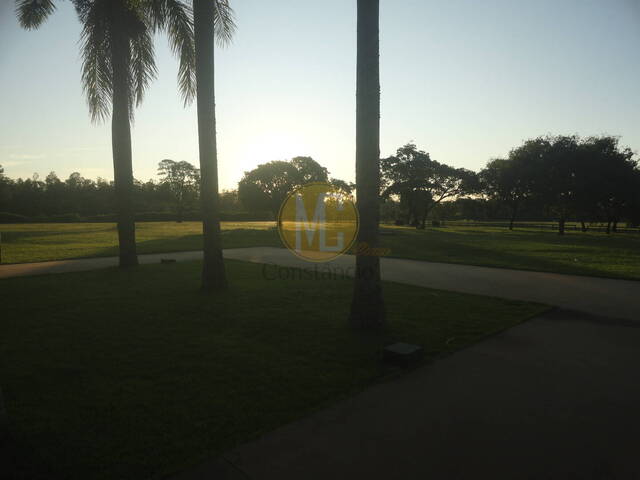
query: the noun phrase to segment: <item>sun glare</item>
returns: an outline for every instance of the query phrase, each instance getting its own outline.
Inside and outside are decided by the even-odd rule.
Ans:
[[[274,131],[272,132],[264,133],[249,139],[245,145],[245,150],[242,156],[242,162],[244,169],[250,169],[255,167],[259,164],[274,160],[286,160],[296,156],[311,155],[309,146],[305,139],[298,135]]]

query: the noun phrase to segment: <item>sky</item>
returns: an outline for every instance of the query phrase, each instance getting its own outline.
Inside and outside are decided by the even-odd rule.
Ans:
[[[526,139],[546,134],[619,135],[622,144],[640,152],[640,0],[482,0],[380,0],[381,83],[381,156],[389,156],[409,140],[441,162],[474,170],[480,170],[490,158],[503,156]],[[355,175],[355,106],[356,0],[231,0],[239,27],[231,46],[216,50],[216,86],[220,187],[233,190],[244,172],[267,161],[307,154],[329,169],[331,176],[353,182]],[[80,81],[79,23],[69,1],[58,1],[58,9],[38,31],[23,31],[17,23],[12,0],[0,0],[0,163],[9,177],[30,177],[36,171],[42,178],[52,171],[65,178],[76,170],[86,177],[113,179],[109,123],[91,124]],[[166,158],[198,164],[196,117],[195,105],[185,108],[176,87],[177,64],[164,36],[156,38],[158,77],[149,88],[143,104],[136,110],[132,132],[134,177],[144,181],[156,177],[157,163]]]

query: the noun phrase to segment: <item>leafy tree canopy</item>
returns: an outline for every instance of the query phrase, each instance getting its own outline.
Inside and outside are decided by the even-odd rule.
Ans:
[[[328,182],[328,170],[323,167],[310,157],[299,156],[287,161],[273,161],[260,165],[254,169],[245,173],[239,183],[238,190],[239,199],[246,208],[253,211],[268,210],[277,215],[281,205],[291,191],[300,186],[314,182]]]
[[[427,216],[432,209],[446,199],[467,193],[473,193],[479,190],[479,186],[475,172],[462,168],[455,168],[431,159],[429,153],[417,149],[416,144],[408,143],[397,150],[396,155],[381,159],[382,183],[382,197],[398,196],[405,211],[405,215],[408,223],[424,228]]]

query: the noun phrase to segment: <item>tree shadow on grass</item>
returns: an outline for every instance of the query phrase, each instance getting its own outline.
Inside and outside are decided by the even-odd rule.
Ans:
[[[222,248],[226,249],[235,248],[241,248],[265,246],[274,246],[278,247],[282,246],[276,230],[235,229],[221,231]],[[191,234],[177,237],[153,239],[142,241],[137,243],[138,254],[172,252],[202,250],[203,244],[203,238],[202,234]]]

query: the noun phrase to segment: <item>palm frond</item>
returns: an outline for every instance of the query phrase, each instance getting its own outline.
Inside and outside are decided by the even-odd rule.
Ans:
[[[21,26],[26,29],[37,29],[56,8],[52,0],[16,0],[16,14]]]
[[[87,12],[81,36],[81,48],[83,60],[82,71],[82,78],[83,90],[86,96],[92,122],[99,122],[108,118],[111,108],[111,101],[113,89],[112,85],[113,71],[111,61],[111,47],[109,26],[103,12],[98,8],[94,8]]]
[[[85,24],[88,17],[89,13],[94,6],[95,1],[91,0],[71,0],[71,2],[74,6],[81,24]]]
[[[229,0],[213,0],[214,4],[214,26],[217,43],[221,46],[225,46],[231,43],[236,27],[233,10],[229,4]]]
[[[163,29],[165,26],[167,17],[166,0],[147,0],[140,5],[144,11],[149,26],[152,28],[154,33],[159,30]]]
[[[185,105],[190,104],[196,94],[195,65],[195,50],[192,11],[190,6],[181,0],[149,0],[157,5],[153,6],[156,13],[160,13],[162,17],[155,20],[156,25],[166,31],[172,51],[179,58],[178,83]]]
[[[146,89],[152,80],[156,78],[157,72],[154,55],[154,48],[152,32],[150,29],[145,29],[131,40],[131,49],[130,80],[132,101],[138,107],[141,103]]]

